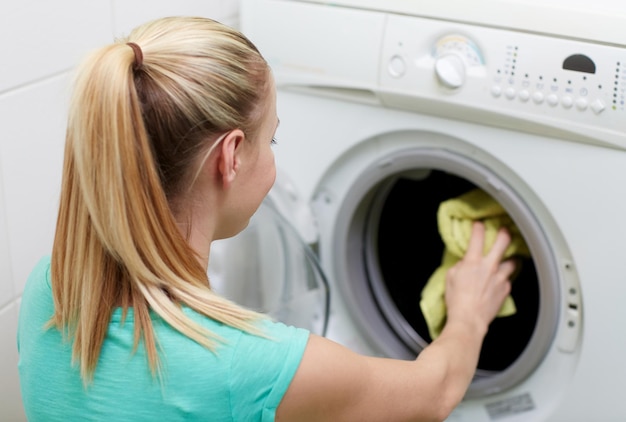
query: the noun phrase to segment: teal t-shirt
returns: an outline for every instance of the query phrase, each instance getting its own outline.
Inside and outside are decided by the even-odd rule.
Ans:
[[[123,324],[121,308],[115,310],[102,348],[93,383],[85,390],[77,367],[71,363],[71,343],[63,340],[60,332],[55,328],[45,329],[45,325],[52,315],[54,307],[50,281],[50,258],[45,258],[38,263],[28,280],[22,298],[18,331],[19,371],[23,402],[29,422],[80,421],[273,421],[276,410],[298,367],[308,340],[309,331],[267,321],[261,323],[268,338],[258,337],[219,323],[186,308],[186,314],[227,341],[213,353],[176,331],[155,314],[153,319],[162,370],[162,379],[152,377],[141,345],[133,355],[133,315],[131,309]]]

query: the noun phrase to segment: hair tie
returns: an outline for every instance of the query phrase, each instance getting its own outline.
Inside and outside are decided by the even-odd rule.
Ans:
[[[135,71],[139,69],[142,66],[143,62],[143,54],[141,49],[140,46],[133,42],[128,42],[127,45],[131,47],[134,53],[135,59],[133,65],[133,70]]]

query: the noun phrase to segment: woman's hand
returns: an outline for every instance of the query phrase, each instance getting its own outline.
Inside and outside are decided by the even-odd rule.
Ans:
[[[445,296],[447,307],[447,324],[459,320],[475,323],[486,332],[488,326],[497,314],[504,300],[510,292],[511,288],[509,279],[515,268],[515,264],[513,260],[502,261],[503,255],[511,240],[509,233],[503,229],[499,231],[493,246],[487,254],[483,255],[485,231],[484,224],[477,222],[473,226],[470,241],[464,258],[448,270],[446,281],[446,291]]]

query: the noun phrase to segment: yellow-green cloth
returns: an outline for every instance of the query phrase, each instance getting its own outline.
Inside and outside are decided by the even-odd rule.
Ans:
[[[441,203],[437,214],[438,228],[445,247],[441,264],[431,276],[422,291],[421,296],[420,306],[429,330],[430,335],[433,340],[439,336],[445,324],[447,311],[445,301],[445,277],[448,269],[457,263],[465,254],[468,247],[474,221],[481,221],[485,227],[485,237],[484,252],[489,251],[494,243],[498,230],[502,227],[506,227],[511,236],[511,242],[504,254],[505,259],[515,255],[522,256],[530,256],[530,252],[519,230],[502,206],[483,190],[474,189],[458,197],[447,200]],[[513,315],[516,311],[516,306],[511,296],[507,297],[497,316],[506,316]]]

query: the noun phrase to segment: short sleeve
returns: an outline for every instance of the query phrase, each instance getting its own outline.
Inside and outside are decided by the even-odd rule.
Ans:
[[[267,338],[244,333],[236,346],[231,367],[231,405],[233,420],[260,421],[274,421],[276,410],[289,386],[300,364],[309,336],[309,332],[303,329],[287,326],[281,323],[269,322],[263,322],[263,328]]]

